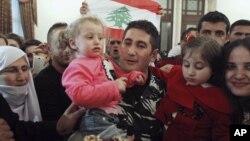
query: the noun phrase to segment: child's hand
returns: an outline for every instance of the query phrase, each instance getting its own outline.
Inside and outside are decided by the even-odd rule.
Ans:
[[[121,77],[115,80],[115,81],[120,92],[120,93],[124,93],[126,91],[126,87],[128,79],[125,77]]]
[[[128,78],[127,87],[127,88],[131,88],[132,87],[135,85],[144,85],[146,81],[146,75],[144,73],[137,71],[133,71],[129,73],[126,77]]]
[[[144,85],[145,83],[144,77],[141,75],[139,75],[136,79],[135,84],[138,85]]]

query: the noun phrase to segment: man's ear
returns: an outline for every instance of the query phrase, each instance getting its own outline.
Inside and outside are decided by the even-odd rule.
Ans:
[[[69,41],[69,46],[72,50],[77,51],[78,49],[78,47],[77,47],[75,39],[70,38]]]
[[[154,49],[152,52],[150,61],[152,62],[156,62],[155,61],[157,58],[158,53],[159,55],[159,50],[158,49]]]

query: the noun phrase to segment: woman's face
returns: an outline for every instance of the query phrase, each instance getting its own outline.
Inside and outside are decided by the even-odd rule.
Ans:
[[[232,50],[232,51],[229,56],[227,64],[226,73],[225,75],[226,83],[227,86],[234,95],[239,96],[250,96],[250,52],[245,47],[241,46],[239,46]]]
[[[27,84],[29,80],[29,73],[30,69],[29,66],[26,61],[24,57],[23,57],[19,59],[5,68],[1,71],[0,70],[0,75],[3,79],[5,81],[5,85],[16,86],[22,86]]]

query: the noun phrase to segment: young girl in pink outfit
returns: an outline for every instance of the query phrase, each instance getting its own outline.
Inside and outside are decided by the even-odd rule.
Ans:
[[[72,49],[76,50],[78,56],[74,59],[63,73],[62,82],[63,86],[66,88],[66,92],[71,99],[75,104],[89,109],[83,117],[82,120],[80,130],[83,136],[94,134],[96,135],[102,132],[109,127],[118,123],[118,119],[117,115],[118,113],[117,104],[121,98],[121,94],[126,91],[125,90],[128,85],[132,86],[135,84],[144,84],[144,74],[140,72],[132,72],[129,74],[123,75],[121,70],[116,66],[108,59],[103,56],[104,36],[104,26],[101,21],[97,18],[92,16],[83,16],[72,23],[69,28],[69,42]],[[113,133],[109,135],[103,136],[102,138],[108,139],[117,134],[119,134],[117,129],[113,129],[118,133]],[[112,79],[113,73],[115,73],[122,77],[118,78],[115,80]]]

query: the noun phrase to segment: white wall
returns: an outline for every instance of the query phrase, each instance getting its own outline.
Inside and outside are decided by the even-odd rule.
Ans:
[[[69,24],[70,23],[78,17],[80,16],[80,12],[79,11],[81,4],[83,0],[37,0],[38,25],[37,26],[35,29],[35,38],[43,42],[46,42],[48,28],[49,29],[54,23],[59,22],[65,22]]]
[[[80,14],[79,10],[82,2],[84,0],[37,0],[38,16],[38,25],[35,29],[35,38],[44,42],[46,42],[46,35],[48,30],[51,25],[57,22],[65,22],[69,23],[77,18]],[[250,15],[248,11],[250,3],[250,1],[248,0],[217,0],[216,6],[218,11],[222,12],[226,15],[227,15],[231,23],[237,20],[242,18],[250,20]]]
[[[249,7],[250,9],[250,1],[248,0],[217,0],[217,7],[218,11],[222,12],[223,13],[229,18],[231,24],[237,20],[242,19],[246,19],[250,20]]]

